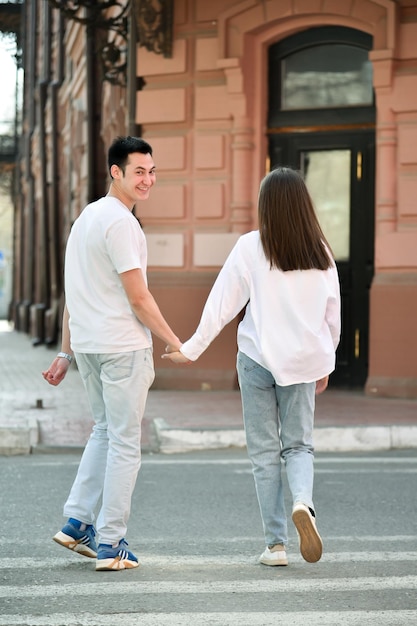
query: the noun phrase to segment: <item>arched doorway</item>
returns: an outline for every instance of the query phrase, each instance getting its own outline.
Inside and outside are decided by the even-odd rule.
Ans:
[[[363,32],[343,27],[323,27],[309,29],[272,45],[269,49],[269,100],[268,117],[269,167],[287,165],[301,170],[314,201],[321,224],[334,252],[340,277],[342,297],[342,338],[338,349],[336,370],[331,377],[331,384],[337,386],[362,387],[366,381],[368,369],[369,291],[374,269],[374,238],[375,110],[372,83],[372,67],[368,59],[368,52],[372,47],[372,38]]]

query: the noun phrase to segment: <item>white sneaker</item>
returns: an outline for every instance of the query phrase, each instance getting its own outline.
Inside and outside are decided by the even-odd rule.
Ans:
[[[322,555],[322,541],[316,527],[316,521],[309,508],[305,504],[298,502],[293,506],[292,518],[298,534],[301,554],[306,561],[312,563],[319,561]]]
[[[288,561],[285,549],[281,543],[272,547],[271,549],[267,546],[264,551],[260,557],[259,562],[266,565],[273,566],[288,566]]]

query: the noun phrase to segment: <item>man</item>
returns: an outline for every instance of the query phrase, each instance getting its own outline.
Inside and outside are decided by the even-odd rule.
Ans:
[[[73,225],[67,244],[65,259],[65,281],[66,305],[64,310],[61,351],[43,375],[48,384],[58,385],[64,378],[74,355],[88,395],[95,424],[81,460],[76,478],[64,507],[67,524],[52,538],[58,543],[87,557],[96,558],[96,570],[117,570],[138,567],[138,558],[128,549],[125,538],[133,491],[141,461],[141,424],[148,391],[154,379],[151,332],[168,344],[172,350],[178,350],[181,343],[165,320],[147,286],[146,271],[147,257],[145,236],[132,211],[136,203],[147,199],[156,177],[151,145],[142,139],[131,137],[118,137],[107,152],[111,182],[107,196],[86,206]],[[97,519],[94,515],[102,499]]]

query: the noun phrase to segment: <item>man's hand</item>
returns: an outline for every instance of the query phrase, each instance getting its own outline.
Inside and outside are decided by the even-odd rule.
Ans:
[[[42,372],[43,378],[51,385],[56,386],[60,384],[64,378],[69,368],[70,364],[69,360],[65,358],[60,358],[56,357],[53,361],[50,366],[47,370]]]
[[[169,347],[170,346],[167,346],[165,354],[163,354],[161,358],[163,359],[167,359],[174,363],[181,364],[185,364],[190,363],[192,362],[179,351],[171,351]]]

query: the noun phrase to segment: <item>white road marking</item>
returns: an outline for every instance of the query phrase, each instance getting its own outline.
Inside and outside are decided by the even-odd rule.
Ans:
[[[258,555],[243,557],[239,555],[224,556],[220,555],[192,555],[186,556],[151,554],[139,555],[139,561],[142,566],[157,568],[173,568],[208,567],[240,566],[245,565],[251,567],[258,564]],[[329,563],[348,564],[355,563],[400,562],[417,561],[417,552],[387,551],[369,552],[354,552],[348,551],[339,553],[329,552],[324,552],[320,563]],[[95,560],[88,560],[77,555],[70,555],[66,557],[30,558],[0,558],[0,572],[9,569],[49,569],[65,567],[69,565],[80,564],[84,566],[90,565],[94,570]],[[291,553],[289,557],[290,563],[301,563],[305,562],[299,554]],[[259,556],[262,550],[262,544],[259,549]]]
[[[284,612],[260,612],[170,613],[134,613],[93,614],[89,613],[73,614],[57,614],[40,616],[34,615],[6,615],[0,616],[0,626],[115,626],[181,626],[246,626],[307,626],[373,626],[403,626],[417,623],[417,611],[409,610],[390,611],[372,611]]]
[[[378,468],[372,468],[360,469],[354,468],[332,469],[322,469],[315,467],[315,474],[332,474],[330,475],[339,474],[366,474],[364,475],[373,474],[413,474],[417,473],[417,468],[388,468],[384,469]]]
[[[417,474],[417,468],[389,468],[385,469],[377,468],[369,469],[371,468],[363,469],[352,468],[334,469],[324,469],[316,467],[314,473],[322,475],[327,474],[332,475],[341,474],[339,475],[354,474],[362,474],[366,475],[373,474],[413,474]],[[246,468],[239,470],[233,470],[233,474],[252,474],[252,468]],[[285,468],[283,468],[284,472]]]
[[[329,578],[294,580],[286,580],[281,577],[275,580],[213,581],[194,582],[190,581],[148,581],[121,582],[116,585],[110,582],[85,583],[81,585],[77,583],[50,585],[4,586],[0,587],[0,597],[27,598],[49,598],[62,596],[64,590],[67,597],[95,596],[133,594],[203,594],[231,594],[286,593],[345,592],[356,591],[367,592],[372,591],[417,589],[417,575],[387,577]]]
[[[221,458],[189,458],[185,455],[156,457],[152,455],[143,454],[142,461],[143,466],[150,465],[246,465],[250,464],[248,457],[236,458],[225,457]],[[417,455],[409,457],[374,457],[370,456],[364,457],[356,457],[334,456],[327,457],[315,456],[315,466],[326,464],[368,465],[372,464],[395,465],[417,464]],[[44,461],[39,459],[39,456],[35,455],[28,460],[36,467],[49,466],[60,466],[79,465],[79,460],[72,461],[55,459]]]
[[[324,538],[326,546],[336,541],[340,545],[341,542],[349,542],[358,544],[363,543],[376,543],[381,544],[405,543],[410,542],[416,544],[417,540],[415,535],[401,535],[397,536],[393,535],[386,536],[364,535],[360,536],[326,535]],[[215,537],[205,539],[205,545],[220,545],[248,543],[258,543],[259,547],[263,549],[263,536],[261,534],[254,536]],[[165,536],[164,537],[148,539],[149,538],[142,538],[142,544],[158,545],[177,540],[177,537]],[[27,546],[27,539],[15,539],[13,543],[15,545]],[[195,546],[195,540],[192,541],[184,539],[180,539],[183,546]],[[10,539],[7,537],[0,537],[0,545],[10,545]],[[32,543],[40,546],[44,545],[44,538],[40,538],[37,542],[32,541]]]

